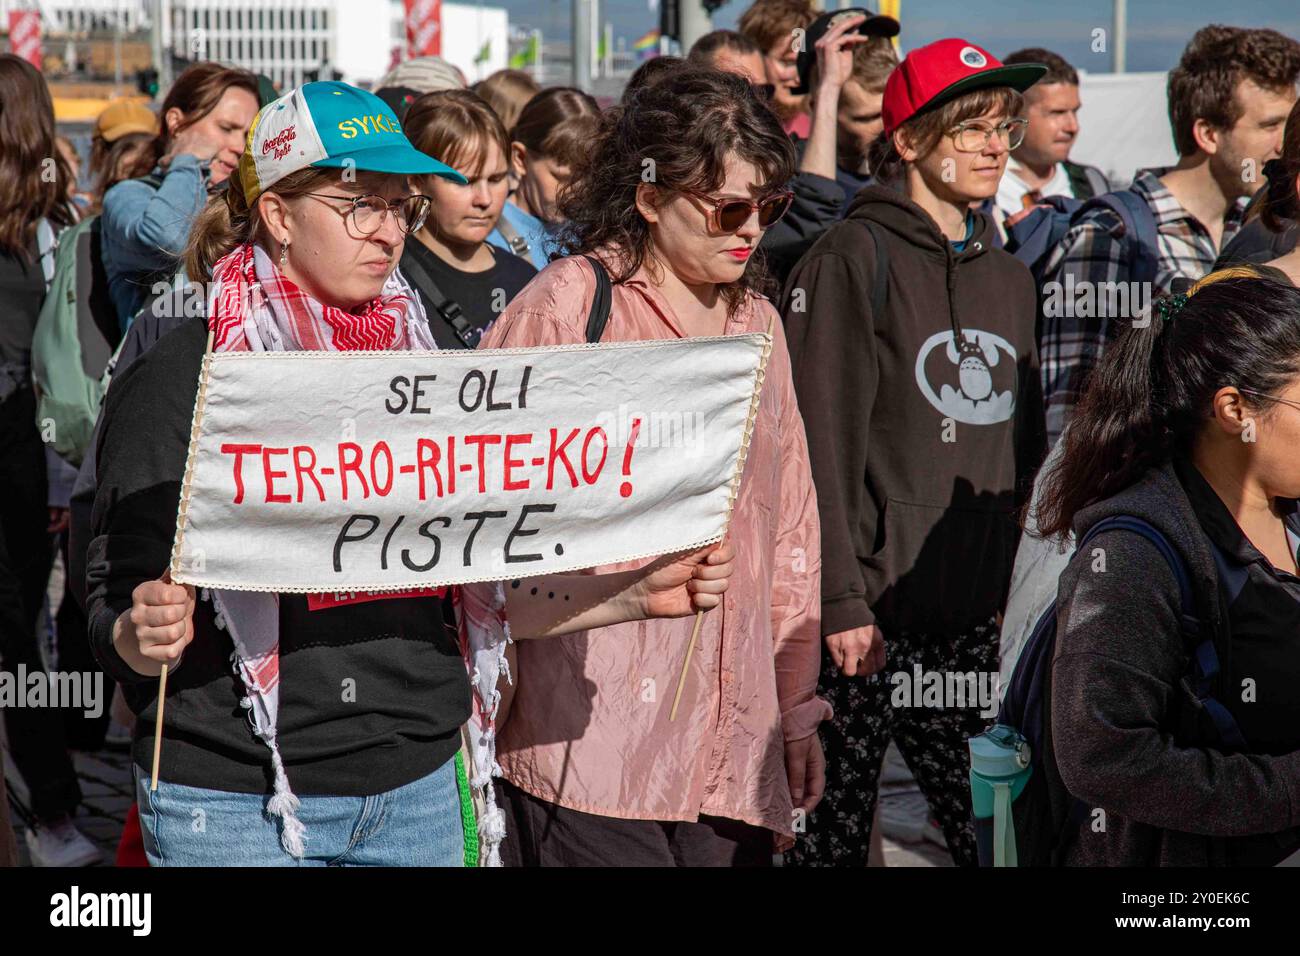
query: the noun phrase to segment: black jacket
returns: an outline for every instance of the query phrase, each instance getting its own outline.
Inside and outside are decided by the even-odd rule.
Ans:
[[[86,554],[91,537],[90,523],[96,489],[96,452],[102,420],[102,413],[97,421],[77,475],[70,499],[68,587],[80,608],[86,608]],[[111,362],[110,377],[122,373],[163,336],[187,320],[183,315],[175,315],[169,306],[173,299],[164,296],[152,307],[141,310],[126,332]]]
[[[1264,264],[1292,252],[1300,239],[1300,226],[1292,222],[1280,232],[1271,231],[1258,216],[1248,220],[1226,245],[1214,265],[1215,270],[1246,263]]]
[[[759,247],[765,257],[767,268],[779,284],[783,283],[797,262],[830,227],[841,219],[845,201],[844,188],[836,181],[812,173],[798,172],[790,184],[794,199],[790,209],[784,217],[764,234]]]

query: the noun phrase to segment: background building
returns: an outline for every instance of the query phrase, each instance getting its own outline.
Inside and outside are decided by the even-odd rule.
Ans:
[[[285,90],[313,78],[332,78],[336,72],[346,81],[370,87],[400,58],[406,44],[402,0],[0,0],[0,30],[6,29],[10,10],[40,10],[44,70],[51,81],[106,82],[134,87],[136,71],[152,66],[161,69],[163,84],[189,61],[209,59],[235,64],[267,75]],[[443,3],[442,56],[460,68],[470,83],[506,66],[508,61],[509,21],[505,8],[490,5]]]

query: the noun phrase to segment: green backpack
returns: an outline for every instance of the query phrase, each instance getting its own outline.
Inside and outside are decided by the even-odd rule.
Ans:
[[[121,338],[115,309],[108,293],[108,283],[101,253],[100,217],[94,215],[64,230],[59,236],[51,281],[37,322],[32,345],[32,375],[38,399],[37,424],[50,446],[70,464],[79,465],[90,441],[106,385],[105,370]]]

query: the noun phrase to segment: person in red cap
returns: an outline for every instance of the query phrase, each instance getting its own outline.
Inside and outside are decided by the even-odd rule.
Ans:
[[[1038,63],[1007,66],[965,39],[944,39],[911,52],[886,82],[882,106],[884,132],[872,147],[871,166],[878,182],[859,191],[844,220],[831,228],[796,266],[781,298],[798,396],[807,431],[822,528],[822,629],[825,645],[820,692],[833,702],[835,716],[822,730],[828,768],[824,802],[808,817],[791,859],[803,865],[866,865],[882,757],[892,737],[914,773],[956,863],[975,864],[965,743],[997,710],[997,618],[1004,602],[1017,536],[1016,510],[1022,488],[1041,458],[1043,429],[1035,340],[1036,295],[1029,271],[993,243],[994,225],[971,206],[995,195],[1009,155],[1025,135],[1021,95],[1046,69]]]

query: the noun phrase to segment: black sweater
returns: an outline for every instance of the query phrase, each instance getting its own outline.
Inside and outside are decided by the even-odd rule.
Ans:
[[[468,677],[441,600],[429,597],[374,601],[311,611],[305,595],[280,595],[280,669],[279,744],[291,784],[299,795],[372,795],[424,777],[452,757],[460,742],[459,728],[471,712]],[[98,482],[86,568],[91,644],[103,668],[120,683],[137,720],[133,759],[143,769],[151,765],[158,682],[130,670],[112,645],[112,622],[131,605],[131,593],[139,583],[158,578],[168,566],[200,368],[206,340],[206,322],[199,319],[184,322],[116,378],[108,392],[97,445]],[[172,783],[236,792],[271,792],[270,751],[253,733],[241,701],[246,692],[232,669],[230,635],[215,626],[211,602],[199,599],[194,612],[195,637],[168,679],[160,776]]]

